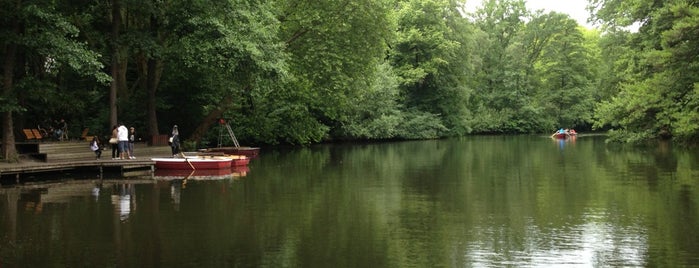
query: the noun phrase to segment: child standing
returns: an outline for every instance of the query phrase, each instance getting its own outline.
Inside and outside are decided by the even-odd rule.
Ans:
[[[93,138],[91,142],[90,143],[90,149],[95,153],[96,157],[96,159],[100,159],[101,155],[101,150],[98,138],[96,137],[98,136],[93,136]]]
[[[130,127],[128,139],[128,154],[130,159],[135,159],[134,151],[135,135],[135,129],[134,127]]]

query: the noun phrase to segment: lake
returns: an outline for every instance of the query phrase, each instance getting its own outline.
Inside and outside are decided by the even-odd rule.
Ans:
[[[248,169],[225,175],[190,176],[186,181],[182,175],[151,176],[147,174],[100,180],[89,174],[56,175],[51,180],[20,185],[4,185],[0,191],[0,267],[546,267],[555,266],[578,267],[699,267],[699,152],[664,144],[651,148],[634,148],[604,143],[604,136],[581,136],[571,140],[556,140],[543,136],[474,136],[456,139],[362,144],[315,145],[305,148],[282,150],[263,149],[259,157],[251,161]]]

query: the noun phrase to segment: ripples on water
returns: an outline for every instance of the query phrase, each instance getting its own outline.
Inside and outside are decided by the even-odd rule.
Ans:
[[[620,229],[605,222],[606,215],[597,213],[586,214],[586,222],[581,225],[572,225],[561,228],[551,228],[539,227],[530,220],[526,230],[525,241],[520,242],[522,249],[518,250],[507,245],[498,245],[503,242],[484,239],[468,246],[464,256],[474,267],[550,267],[554,266],[577,267],[621,266],[628,267],[643,267],[646,254],[647,238],[643,229],[639,226]],[[507,227],[490,228],[474,230],[473,236],[485,238],[502,237],[504,233],[508,232]]]
[[[169,266],[212,267],[625,267],[699,267],[699,199],[698,195],[699,159],[694,153],[674,152],[666,148],[656,151],[610,148],[601,140],[580,138],[576,141],[552,141],[545,137],[513,137],[470,137],[464,139],[360,145],[326,145],[283,152],[267,152],[251,162],[250,172],[241,177],[222,176],[204,180],[152,180],[82,181],[3,188],[0,194],[0,267],[25,266],[48,267],[54,266],[129,267]]]

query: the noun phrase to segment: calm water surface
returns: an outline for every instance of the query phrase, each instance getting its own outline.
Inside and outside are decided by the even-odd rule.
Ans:
[[[648,149],[626,148],[604,144],[603,137],[588,136],[561,142],[538,136],[481,136],[446,140],[354,145],[324,145],[290,151],[263,151],[260,158],[252,160],[248,171],[225,175],[193,176],[184,181],[182,176],[131,177],[117,180],[77,179],[68,175],[43,183],[3,186],[0,190],[0,267],[504,267],[605,267],[612,266],[665,267],[699,267],[699,153],[664,146]]]

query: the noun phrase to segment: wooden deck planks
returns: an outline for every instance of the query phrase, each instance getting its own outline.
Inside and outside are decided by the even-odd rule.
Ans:
[[[0,163],[0,176],[15,175],[19,178],[23,174],[55,172],[78,169],[86,169],[93,168],[101,173],[103,169],[120,170],[122,173],[129,170],[144,169],[153,170],[155,162],[150,160],[153,157],[171,157],[170,146],[148,146],[144,143],[137,143],[134,150],[137,159],[111,160],[111,148],[107,148],[103,151],[101,160],[95,159],[95,154],[90,150],[87,142],[57,142],[55,143],[43,143],[39,144],[39,150],[42,154],[46,154],[46,161],[23,161],[19,163]]]

